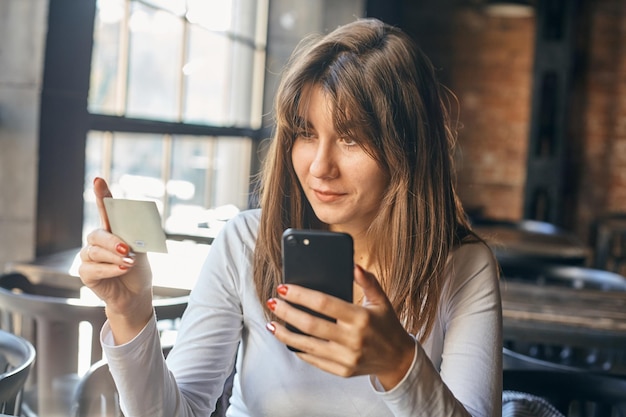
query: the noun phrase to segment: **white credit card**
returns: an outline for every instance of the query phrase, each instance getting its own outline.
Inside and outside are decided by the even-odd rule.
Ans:
[[[166,237],[161,224],[161,218],[155,202],[149,201],[109,198],[104,198],[104,202],[112,233],[123,239],[131,248],[135,252],[156,252],[167,253]]]

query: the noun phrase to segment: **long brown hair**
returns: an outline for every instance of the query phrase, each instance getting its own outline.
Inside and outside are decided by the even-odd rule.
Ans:
[[[405,32],[375,19],[361,19],[336,29],[328,35],[303,41],[295,51],[283,75],[275,100],[275,132],[265,160],[260,185],[261,222],[254,258],[254,279],[261,303],[274,295],[275,288],[281,281],[281,257],[280,242],[282,233],[287,227],[324,229],[328,227],[317,219],[298,182],[291,160],[291,149],[298,125],[299,107],[310,84],[322,88],[326,96],[333,101],[335,131],[356,136],[389,177],[389,185],[383,196],[379,213],[367,231],[370,253],[379,266],[378,277],[397,314],[407,329],[424,341],[433,326],[443,283],[446,262],[452,247],[473,236],[455,191],[452,157],[453,136],[444,99],[445,90],[438,82],[431,62]]]

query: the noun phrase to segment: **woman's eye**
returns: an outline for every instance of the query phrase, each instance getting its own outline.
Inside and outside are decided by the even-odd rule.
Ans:
[[[305,129],[300,129],[296,131],[296,138],[298,138],[309,139],[314,137],[314,133],[309,130]]]
[[[342,137],[341,140],[346,146],[354,146],[358,145],[357,141],[352,138],[348,137]]]

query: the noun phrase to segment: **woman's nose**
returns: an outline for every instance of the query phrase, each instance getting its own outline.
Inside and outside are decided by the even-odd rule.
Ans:
[[[336,162],[336,158],[331,144],[327,143],[323,140],[320,140],[313,160],[310,166],[309,170],[312,175],[318,178],[333,178],[337,176],[338,170]]]

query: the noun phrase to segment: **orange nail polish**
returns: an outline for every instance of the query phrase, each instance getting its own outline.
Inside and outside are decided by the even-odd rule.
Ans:
[[[129,267],[125,265],[119,265],[119,269],[122,270],[127,270]]]
[[[268,307],[271,311],[274,311],[276,307],[277,301],[273,298],[269,298],[266,303]]]
[[[115,248],[118,253],[122,255],[127,255],[129,252],[129,248],[126,244],[122,243],[118,243]]]
[[[286,285],[282,284],[281,284],[277,286],[277,291],[280,295],[284,296],[286,295],[288,291],[288,287]]]

